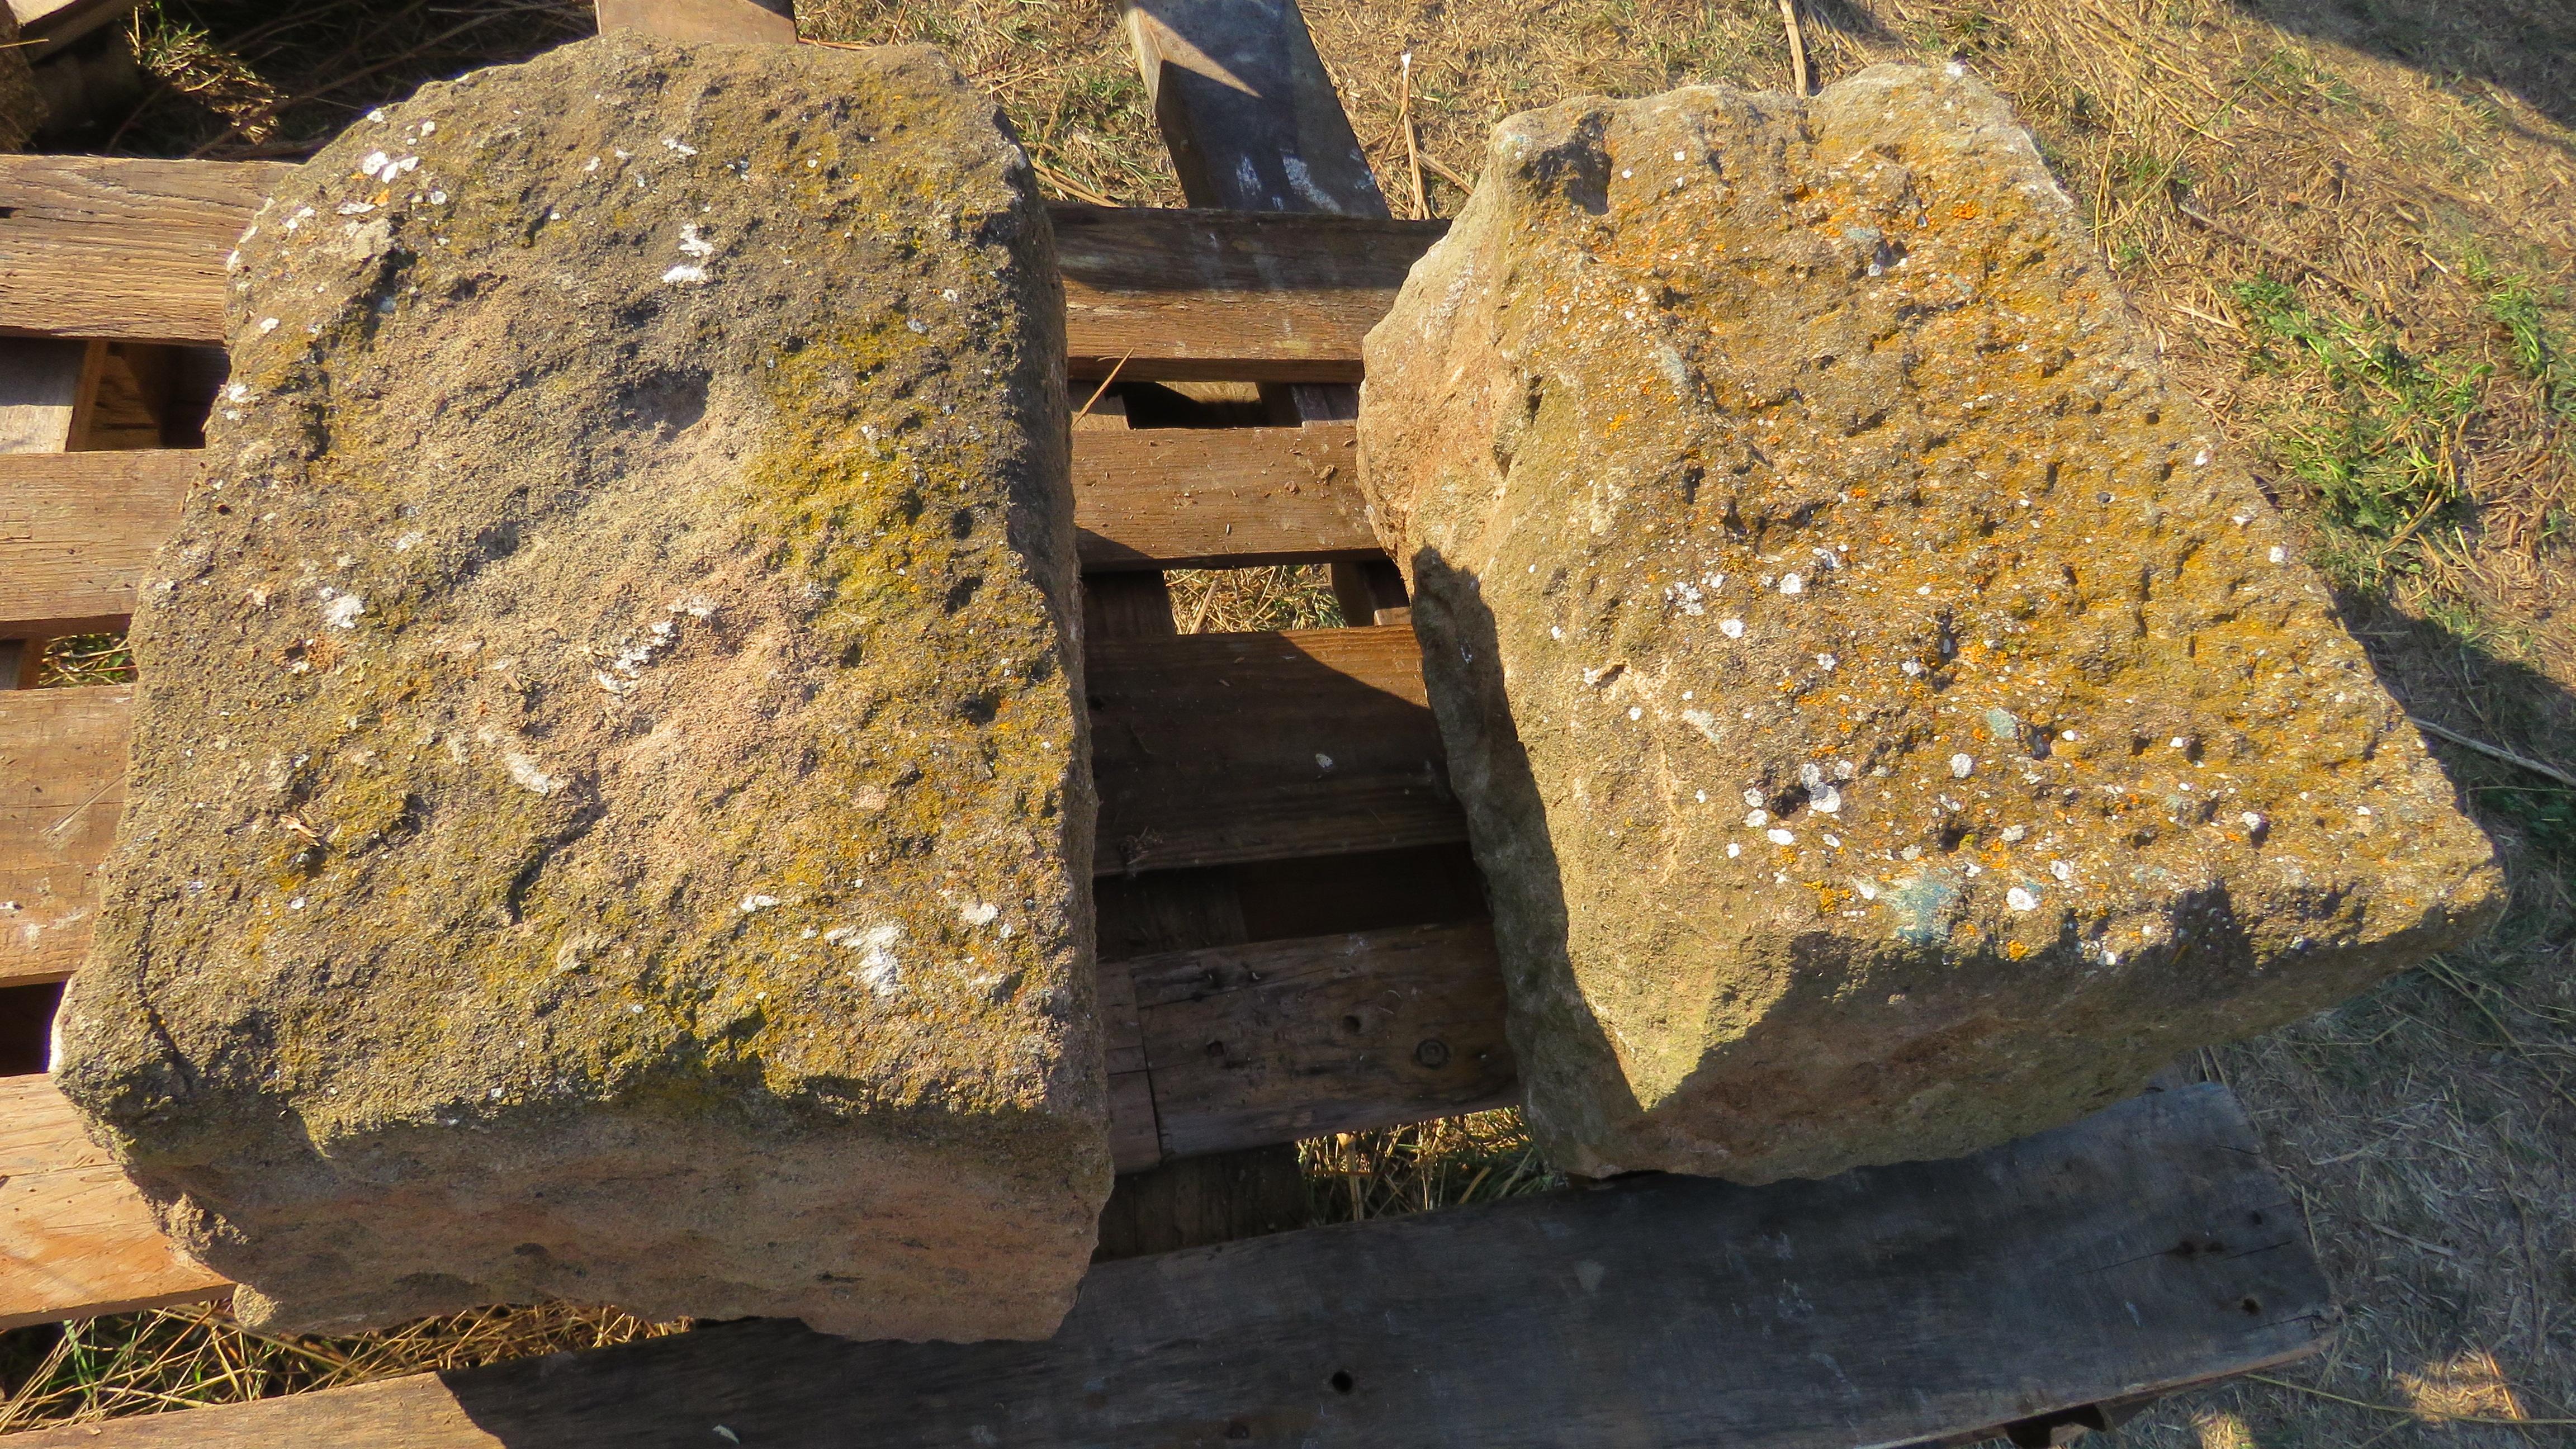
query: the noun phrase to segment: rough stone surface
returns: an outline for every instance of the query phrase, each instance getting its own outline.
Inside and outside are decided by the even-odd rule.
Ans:
[[[144,592],[133,778],[94,956],[72,989],[62,1082],[192,1254],[242,1282],[250,1322],[337,1329],[485,1302],[565,1296],[662,1316],[789,1315],[855,1337],[1044,1336],[1070,1304],[1110,1181],[1100,1041],[1091,1009],[1087,752],[1079,687],[1059,283],[1032,175],[992,105],[929,50],[674,46],[623,33],[439,87],[354,125],[263,210],[236,258],[231,382],[216,407],[208,475]]]
[[[2204,412],[2159,377],[2150,343],[2006,104],[1962,74],[1879,66],[1807,100],[1702,87],[1629,103],[1580,99],[1503,122],[1476,195],[1368,341],[1360,442],[1374,521],[1411,576],[1429,686],[1492,895],[1533,1127],[1560,1165],[1590,1175],[1654,1167],[1758,1181],[1962,1152],[2067,1119],[2129,1093],[2187,1049],[2260,1031],[2329,1004],[2482,927],[2501,897],[2490,849],[2344,629],[2290,534]]]

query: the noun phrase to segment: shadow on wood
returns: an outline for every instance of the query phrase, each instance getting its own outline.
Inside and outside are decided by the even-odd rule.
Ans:
[[[851,1343],[772,1321],[737,1323],[664,1339],[288,1399],[33,1434],[27,1446],[144,1446],[701,1446],[715,1442],[825,1446],[1299,1445],[1640,1446],[1697,1443],[1825,1449],[1941,1438],[2277,1364],[2315,1351],[2325,1330],[2329,1298],[2291,1198],[2260,1162],[2250,1125],[2225,1089],[2208,1084],[2130,1100],[2076,1124],[1965,1158],[1754,1188],[1659,1175],[1473,1208],[1291,1233],[1097,1266],[1053,1341],[964,1345]]]

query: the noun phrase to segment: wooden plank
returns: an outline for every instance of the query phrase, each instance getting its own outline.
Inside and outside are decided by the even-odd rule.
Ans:
[[[1094,767],[1102,795],[1097,867],[1103,874],[1462,841],[1464,820],[1447,785],[1437,728],[1428,709],[1412,630],[1399,627],[1188,636],[1146,644],[1102,640],[1091,647],[1086,687],[1092,700]]]
[[[751,0],[596,0],[597,29],[604,32],[623,28],[641,30],[666,38],[693,43],[795,43],[798,37],[790,6],[783,1],[769,6]]]
[[[1374,535],[1356,514],[1354,429],[1339,424],[1303,429],[1080,430],[1074,438],[1073,469],[1080,560],[1085,572],[1309,562],[1380,556]],[[152,551],[172,527],[203,460],[195,450],[148,450],[0,457],[0,637],[44,637],[122,628]]]
[[[1142,208],[1104,208],[1052,202],[1050,209],[1067,296],[1069,357],[1074,376],[1100,377],[1123,357],[1120,377],[1355,382],[1360,378],[1360,342],[1390,306],[1413,262],[1445,229],[1445,223]]]
[[[1125,0],[1125,25],[1185,194],[1194,205],[1258,212],[1333,212],[1383,218],[1389,210],[1314,47],[1295,0]]]
[[[1076,433],[1072,471],[1082,568],[1090,573],[1136,568],[1236,567],[1384,556],[1361,511],[1357,490],[1356,429],[1346,424],[1307,428],[1170,428]]]
[[[105,856],[122,803],[131,686],[0,692],[0,987],[64,979],[86,953],[95,901],[97,867]]]
[[[1123,377],[1357,380],[1360,339],[1386,310],[1410,265],[1440,232],[1441,224],[1052,204],[1050,208],[1067,291],[1069,359],[1077,375],[1097,377],[1124,358]],[[225,257],[280,170],[274,163],[226,163],[59,156],[0,156],[0,334],[216,344],[222,340]]]
[[[1475,921],[1167,953],[1128,961],[1164,1151],[1176,1158],[1237,1145],[1381,1128],[1509,1104],[1518,1096],[1513,1060],[1504,1033],[1504,991],[1488,923]]]
[[[221,343],[226,259],[259,203],[287,167],[267,162],[221,163],[28,155],[0,157],[0,330],[17,334],[164,342]]]
[[[1095,1267],[1063,1329],[1045,1343],[853,1344],[771,1321],[265,1402],[32,1433],[27,1449],[550,1446],[752,1445],[849,1446],[1278,1445],[1739,1446],[1743,1449],[1832,1449],[1933,1440],[2294,1361],[2319,1347],[2331,1307],[2294,1200],[2262,1163],[2252,1129],[2225,1089],[2208,1084],[2129,1100],[2074,1125],[1968,1157],[1753,1188],[1654,1174],[1492,1205],[1310,1230]]]
[[[0,456],[0,636],[44,637],[122,629],[133,610],[134,591],[155,548],[177,523],[180,506],[199,469],[200,455],[193,451],[153,450]]]
[[[226,1281],[176,1254],[159,1232],[143,1201],[109,1157],[87,1139],[71,1107],[43,1076],[0,1078],[0,1330],[61,1319],[60,1305],[76,1305],[83,1316],[204,1300],[230,1291]]]

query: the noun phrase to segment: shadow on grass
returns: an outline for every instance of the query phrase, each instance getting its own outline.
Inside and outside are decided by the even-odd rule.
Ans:
[[[2506,90],[2563,125],[2576,126],[2576,10],[2561,0],[2234,0],[2238,10],[2306,38],[2339,44],[2402,64],[2439,83],[2475,93],[2482,84]],[[2565,138],[2537,137],[2564,147]]]

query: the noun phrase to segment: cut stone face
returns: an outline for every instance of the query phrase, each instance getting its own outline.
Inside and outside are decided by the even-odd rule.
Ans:
[[[246,235],[232,273],[232,380],[217,404],[205,478],[145,590],[132,781],[94,955],[71,990],[61,1082],[191,1254],[240,1282],[250,1323],[345,1329],[480,1303],[566,1297],[662,1316],[790,1316],[853,1337],[1043,1337],[1070,1304],[1111,1178],[1089,958],[1090,792],[1078,671],[1059,282],[1030,170],[993,106],[930,51],[668,45],[625,32],[442,86],[362,121],[294,176]]]
[[[2184,1050],[2261,1031],[2325,1006],[2481,928],[2501,901],[2492,852],[2298,556],[2299,545],[2202,409],[2160,377],[2151,345],[2008,106],[1977,81],[1935,70],[1878,66],[1806,100],[1701,87],[1628,103],[1583,99],[1504,121],[1473,199],[1369,338],[1360,435],[1371,516],[1411,578],[1430,692],[1492,897],[1531,1123],[1558,1164],[1584,1174],[1660,1168],[1758,1181],[1960,1153],[2067,1119],[2132,1092]]]

